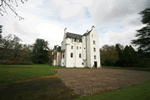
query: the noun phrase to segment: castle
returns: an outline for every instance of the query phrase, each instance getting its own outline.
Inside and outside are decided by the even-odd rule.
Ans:
[[[55,45],[53,51],[52,50],[53,59],[53,64],[51,65],[55,66],[70,67],[79,67],[100,68],[101,65],[100,60],[99,42],[99,36],[97,32],[96,31],[94,26],[92,26],[92,28],[89,32],[88,30],[82,35],[72,33],[68,32],[67,33],[67,28],[64,29],[64,35],[62,43],[61,41],[61,46]]]

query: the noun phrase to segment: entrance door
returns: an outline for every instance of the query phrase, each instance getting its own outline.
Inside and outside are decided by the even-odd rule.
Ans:
[[[97,68],[97,62],[96,61],[94,62],[95,68]]]

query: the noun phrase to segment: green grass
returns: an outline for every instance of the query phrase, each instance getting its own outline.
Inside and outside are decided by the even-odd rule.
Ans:
[[[144,83],[138,84],[128,87],[123,88],[119,90],[113,90],[109,92],[100,94],[98,95],[94,95],[87,97],[80,97],[77,99],[75,100],[149,100],[150,98],[150,82],[146,82],[148,83]]]
[[[134,69],[137,70],[150,71],[150,67],[122,67],[110,66],[102,66],[102,68],[106,68],[117,69],[132,69],[130,70]]]
[[[9,82],[20,80],[33,78],[38,77],[49,76],[57,73],[58,72],[53,69],[66,69],[66,67],[54,66],[50,66],[46,64],[35,64],[33,65],[0,65],[0,83]],[[84,68],[67,68],[70,69],[86,69]]]

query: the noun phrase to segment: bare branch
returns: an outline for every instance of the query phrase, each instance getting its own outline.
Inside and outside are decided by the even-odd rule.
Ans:
[[[6,14],[9,16],[4,6],[3,5],[3,9],[4,9]]]
[[[9,4],[8,4],[6,0],[1,0],[1,4],[0,4],[0,7],[2,7],[2,8],[0,8],[0,15],[3,16],[3,13],[6,13],[7,15],[9,14],[7,12],[4,6],[8,6],[9,8],[16,16],[14,16],[19,18],[19,20],[23,20],[24,18],[18,15],[18,13],[15,11],[15,8]],[[16,3],[16,7],[18,7],[18,4],[17,1],[15,0],[15,3]],[[24,1],[27,1],[27,0],[21,0],[22,3],[24,3]],[[13,0],[8,0],[8,2],[13,2]],[[2,13],[2,12],[4,12]],[[3,9],[2,9],[3,8]]]

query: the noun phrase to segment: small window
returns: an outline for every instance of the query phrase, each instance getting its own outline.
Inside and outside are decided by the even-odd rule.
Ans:
[[[77,39],[75,37],[75,43]]]
[[[94,59],[96,59],[96,55],[94,55]]]
[[[93,41],[93,44],[95,44],[95,41]]]
[[[73,53],[71,53],[71,59],[73,57]]]
[[[81,52],[79,55],[79,58],[81,58]]]
[[[79,42],[78,38],[77,41],[76,39],[77,43]]]
[[[85,47],[84,48],[85,50]]]
[[[94,52],[96,52],[96,48],[94,48]]]
[[[71,49],[73,49],[73,46],[71,46]]]
[[[72,38],[72,43],[74,41]]]
[[[93,35],[92,36],[93,38]]]
[[[63,53],[63,57],[64,59],[64,55]]]
[[[81,47],[80,48],[81,50]]]
[[[78,45],[77,48],[78,50]]]
[[[83,65],[84,65],[83,61],[82,64]]]

